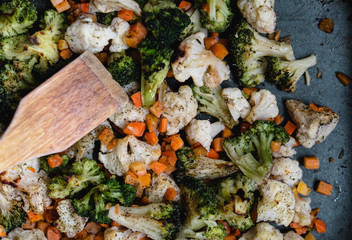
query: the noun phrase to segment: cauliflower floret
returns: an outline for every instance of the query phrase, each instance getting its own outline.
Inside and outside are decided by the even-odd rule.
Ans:
[[[281,145],[279,151],[273,152],[272,154],[274,158],[287,157],[291,157],[296,154],[296,150],[292,147],[296,146],[296,142],[295,138],[291,137],[290,136],[290,140],[285,144]]]
[[[273,168],[271,174],[276,177],[274,178],[287,184],[291,187],[295,185],[301,179],[303,174],[302,170],[299,166],[299,162],[296,160],[292,160],[289,158],[280,158],[278,159],[274,159],[273,164]]]
[[[59,216],[59,220],[56,220],[57,228],[62,232],[66,233],[66,235],[70,238],[74,237],[77,233],[81,232],[84,228],[84,227],[88,220],[88,218],[82,217],[75,213],[74,209],[72,205],[71,200],[63,200],[58,203],[57,207],[57,211]]]
[[[5,237],[1,239],[6,240],[47,240],[47,238],[45,236],[43,231],[39,229],[26,230],[19,227],[14,229]]]
[[[259,201],[258,206],[258,222],[263,221],[273,221],[280,225],[288,226],[292,221],[294,216],[295,198],[293,193],[291,189],[287,184],[274,180],[268,179],[270,180],[264,180],[259,189],[263,198]]]
[[[275,95],[274,95],[269,91],[265,89],[262,89],[262,90],[255,92],[251,94],[250,103],[252,107],[252,108],[245,120],[250,123],[253,123],[258,120],[267,120],[271,118],[273,118],[277,116],[279,112]]]
[[[311,217],[310,219],[311,208],[310,204],[311,202],[311,198],[307,197],[303,197],[299,198],[296,198],[295,206],[294,208],[295,212],[293,220],[293,222],[299,223],[302,226],[306,226],[311,224]]]
[[[263,222],[259,223],[254,227],[244,234],[242,236],[239,240],[283,240],[283,236],[278,229],[274,228],[271,224]]]
[[[220,122],[216,122],[211,124],[208,120],[199,120],[193,119],[190,123],[186,128],[185,133],[186,131],[186,138],[189,144],[192,145],[196,143],[200,143],[207,151],[209,151],[213,138],[225,128],[225,126]]]
[[[135,106],[131,100],[130,100],[125,107],[121,109],[110,117],[109,120],[115,124],[119,128],[123,129],[131,122],[137,121],[138,122],[144,122],[146,118],[146,116],[149,112],[149,110],[141,107],[139,108],[135,107]]]
[[[147,165],[153,162],[158,160],[161,155],[161,145],[157,144],[153,146],[143,141],[139,140],[133,135],[129,135],[122,139],[118,139],[116,145],[113,149],[109,150],[106,149],[106,146],[101,145],[101,151],[99,154],[99,160],[105,165],[103,166],[111,172],[109,173],[115,174],[119,176],[123,176],[129,169],[131,163],[137,161],[143,162]]]
[[[210,88],[214,88],[221,84],[221,82],[230,78],[230,70],[228,66],[222,61],[215,56],[210,50],[206,50],[204,44],[204,40],[205,34],[202,32],[198,32],[198,33],[191,35],[181,42],[179,48],[182,52],[182,56],[179,56],[177,60],[172,63],[172,67],[175,78],[180,82],[184,82],[191,77],[197,87],[205,85]]]
[[[222,96],[226,101],[230,112],[234,120],[235,120],[237,123],[239,118],[245,119],[248,115],[250,111],[251,108],[249,103],[244,97],[241,90],[237,88],[224,88],[222,91]]]
[[[100,12],[107,13],[117,11],[124,9],[133,11],[135,13],[140,16],[142,11],[139,5],[136,1],[132,0],[91,0],[90,3],[90,12]]]
[[[162,95],[159,99],[163,105],[166,109],[162,116],[168,120],[167,135],[172,135],[178,133],[182,129],[197,115],[197,111],[198,105],[197,100],[193,96],[192,89],[186,85],[179,88],[178,92],[168,92],[161,94]],[[163,84],[161,88],[166,89],[166,84]]]
[[[144,238],[146,235],[139,232],[134,232],[131,230],[130,229],[126,230],[123,231],[116,227],[111,227],[113,228],[109,228],[104,231],[104,240],[138,240]]]
[[[129,48],[124,41],[123,38],[129,29],[129,24],[123,20],[117,17],[113,19],[111,26],[107,26],[98,23],[94,23],[92,19],[87,17],[80,17],[72,24],[68,27],[65,34],[65,38],[68,43],[71,50],[76,53],[82,53],[87,50],[93,53],[96,53],[102,51],[104,47],[108,45],[110,40],[112,40],[110,48],[109,47],[110,52],[118,52],[122,50]]]
[[[170,187],[177,191],[177,195],[173,201],[179,201],[180,199],[180,190],[179,188],[173,179],[169,176],[163,173],[158,176],[158,175],[154,174],[152,180],[151,187],[146,190],[146,195],[150,202],[153,203],[159,203],[164,201],[164,197],[166,190]]]
[[[237,5],[239,9],[243,16],[252,27],[259,32],[264,34],[268,33],[272,33],[275,31],[276,23],[276,14],[274,8],[275,0],[238,0]]]
[[[339,116],[329,108],[323,107],[317,110],[314,110],[300,101],[294,100],[286,100],[286,106],[290,115],[293,120],[297,125],[297,132],[296,136],[298,141],[306,148],[310,148],[317,142],[323,142],[336,126],[338,122]]]
[[[284,234],[284,239],[282,240],[304,240],[304,238],[300,236],[300,235],[293,231],[290,231]]]

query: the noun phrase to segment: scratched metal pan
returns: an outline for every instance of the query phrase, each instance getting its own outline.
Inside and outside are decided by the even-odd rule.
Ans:
[[[309,88],[305,83],[303,79],[299,82],[295,93],[286,93],[278,90],[267,82],[259,88],[267,88],[276,95],[280,106],[280,112],[284,112],[283,102],[287,99],[298,99],[306,103],[312,102],[329,107],[339,114],[340,118],[338,125],[325,142],[316,145],[309,150],[298,146],[296,158],[302,162],[303,156],[315,155],[321,160],[321,166],[319,170],[304,170],[304,181],[310,186],[316,188],[316,184],[320,180],[330,183],[335,187],[331,196],[321,195],[313,191],[310,195],[312,199],[311,208],[321,208],[319,215],[327,224],[327,233],[318,235],[316,239],[325,240],[337,239],[346,240],[352,239],[351,233],[352,221],[352,175],[351,171],[352,163],[352,133],[351,84],[345,88],[335,77],[335,73],[339,71],[352,77],[352,5],[350,0],[281,0],[276,2],[275,8],[277,13],[277,29],[281,30],[281,36],[292,35],[292,43],[296,58],[302,58],[314,53],[317,54],[318,60],[317,66],[308,70],[312,78]],[[332,18],[335,24],[334,33],[328,34],[319,30],[317,26],[320,18]],[[32,0],[40,11],[50,7],[50,0]],[[319,80],[316,76],[319,68],[322,72],[322,78]],[[334,159],[333,163],[328,162],[330,157]]]

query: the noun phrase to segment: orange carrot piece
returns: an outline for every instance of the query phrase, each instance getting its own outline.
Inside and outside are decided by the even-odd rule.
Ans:
[[[157,144],[159,140],[158,137],[154,131],[152,132],[146,132],[144,136],[147,142],[148,143],[153,146]]]
[[[193,5],[189,2],[182,0],[179,5],[178,7],[184,11],[188,11],[192,6]]]
[[[204,5],[202,6],[204,7],[202,7],[205,12],[209,13],[210,11],[210,7],[208,3]]]
[[[304,165],[306,169],[319,169],[320,165],[320,163],[319,159],[315,156],[310,156],[312,157],[304,157]]]
[[[307,184],[302,181],[300,181],[297,187],[297,192],[300,194],[304,196],[308,196],[311,191],[311,190],[308,186]]]
[[[27,214],[29,218],[32,222],[36,222],[42,220],[44,220],[44,218],[42,214],[37,214],[31,211],[29,212],[27,212]]]
[[[147,30],[144,25],[140,22],[136,22],[138,23],[131,25],[129,30],[124,39],[126,43],[126,45],[132,48],[137,48],[139,44],[147,35]]]
[[[78,6],[82,13],[89,13],[89,3],[82,3],[78,4]]]
[[[180,149],[184,146],[184,142],[180,136],[179,135],[177,136],[172,138],[170,144],[172,150],[175,151],[179,150]]]
[[[259,89],[255,88],[251,87],[253,88],[243,88],[242,90],[247,96],[251,96],[252,93],[258,91],[258,90]]]
[[[149,132],[153,132],[158,128],[159,120],[159,119],[152,114],[147,114],[146,117],[146,124]]]
[[[58,46],[59,50],[62,50],[70,48],[69,47],[68,42],[66,40],[62,40],[62,39],[58,41]]]
[[[295,124],[290,121],[287,121],[287,122],[284,128],[285,128],[285,129],[289,135],[293,135],[292,134],[296,129],[297,128]]]
[[[225,128],[222,132],[222,137],[225,138],[229,138],[234,136],[233,132],[228,128],[226,126]]]
[[[52,209],[46,209],[43,214],[43,216],[46,222],[51,223],[52,223],[58,219],[59,217],[59,216],[56,210],[54,208]]]
[[[106,52],[102,52],[95,54],[95,55],[101,63],[105,65],[106,64],[107,64],[108,57],[108,53]]]
[[[136,175],[132,172],[130,171],[126,173],[125,178],[125,183],[128,184],[132,185],[134,186],[139,184],[138,178],[137,175]]]
[[[58,154],[56,154],[52,156],[47,159],[47,160],[49,167],[53,168],[58,167],[62,165],[63,161],[62,157]]]
[[[151,203],[149,199],[147,199],[149,198],[145,196],[145,198],[144,196],[141,200],[141,203],[147,205]]]
[[[216,44],[219,42],[218,38],[219,34],[218,33],[214,33],[212,36],[204,38],[204,44],[206,49],[209,50]]]
[[[295,230],[297,234],[302,235],[306,233],[308,229],[305,227],[301,227],[303,228],[296,228]]]
[[[224,151],[223,144],[224,138],[220,137],[219,138],[215,138],[212,143],[212,147],[216,152],[220,152]]]
[[[142,100],[141,91],[139,91],[130,96],[136,108],[138,108],[142,107]]]
[[[165,171],[165,170],[168,166],[164,164],[157,161],[156,161],[152,163],[148,166],[158,175],[159,175]]]
[[[114,148],[117,144],[117,139],[113,139],[107,146],[107,149],[110,150]]]
[[[101,227],[106,229],[109,228],[109,225],[101,223],[97,224],[101,226]],[[87,231],[87,230],[86,229],[86,231]]]
[[[143,190],[144,189],[150,187],[151,183],[151,176],[149,173],[144,175],[138,176],[138,178],[139,184]]]
[[[213,46],[212,46],[211,50],[215,56],[221,60],[223,60],[229,53],[228,51],[222,43],[218,43]]]
[[[34,173],[35,173],[35,168],[31,167],[27,167],[27,169]],[[61,165],[61,164],[60,163],[60,165]]]
[[[122,10],[118,12],[118,17],[124,20],[125,21],[131,21],[133,18],[133,11],[124,9],[122,9]]]
[[[213,149],[210,149],[210,150],[206,156],[206,157],[214,159],[218,159],[220,155]]]
[[[168,121],[166,118],[161,118],[160,120],[159,127],[158,129],[160,133],[165,133],[167,131]]]
[[[271,148],[272,152],[278,152],[279,151],[281,146],[281,142],[275,141],[271,141]]]
[[[225,240],[237,240],[237,236],[234,234],[229,234],[231,235],[227,235],[224,239]]]
[[[142,176],[147,174],[147,170],[146,166],[144,162],[136,161],[137,162],[132,162],[130,165],[131,172],[138,176]]]
[[[110,143],[114,138],[114,134],[112,130],[113,129],[107,128],[105,128],[100,135],[99,134],[98,140],[100,140],[102,145],[106,145]]]
[[[48,227],[46,237],[47,235],[48,240],[60,240],[61,238],[61,232],[58,230],[59,229],[53,226],[49,226],[51,227]]]
[[[176,170],[176,167],[174,166],[169,166],[165,169],[164,173],[168,175],[169,175]]]
[[[310,231],[305,237],[304,239],[307,240],[316,240],[316,239],[312,233]]]
[[[298,223],[294,222],[291,222],[289,225],[289,227],[294,229],[298,228],[302,228],[303,226]]]
[[[164,195],[165,200],[169,201],[170,202],[174,200],[177,196],[178,194],[176,190],[174,188],[170,187],[166,190],[166,191]]]
[[[163,141],[167,143],[171,143],[172,139],[176,137],[180,137],[180,134],[175,134],[164,138]]]
[[[124,134],[129,135],[133,135],[137,137],[142,137],[145,131],[146,125],[144,122],[130,122],[123,131]]]
[[[73,54],[71,50],[69,49],[63,49],[60,53],[60,57],[63,59],[67,59],[71,58]]]
[[[62,2],[64,1],[62,0],[50,0],[53,6],[55,7]]]
[[[325,233],[327,229],[327,227],[324,221],[320,219],[316,219],[314,222],[314,227],[319,234],[321,233]]]
[[[172,166],[176,166],[175,165],[177,161],[177,157],[175,151],[170,150],[162,152],[162,156],[168,157],[167,158],[168,163]]]
[[[208,152],[201,144],[200,146],[193,148],[193,152],[196,157],[202,157],[207,155],[208,153]]]
[[[277,124],[281,124],[283,120],[282,116],[279,114],[274,118],[274,122]]]
[[[150,112],[156,116],[157,118],[161,118],[160,117],[162,114],[166,109],[162,104],[160,101],[157,101],[154,105],[149,108]]]
[[[37,228],[43,231],[46,236],[47,232],[47,231],[50,226],[50,224],[44,221],[38,221],[36,224],[36,228]]]
[[[88,234],[86,230],[84,228],[82,231],[76,234],[73,238],[79,240],[81,240],[82,238],[82,240],[86,238]]]
[[[320,193],[324,195],[328,195],[327,196],[331,195],[333,189],[333,185],[326,183],[322,181],[320,181],[316,190],[316,192]]]
[[[112,221],[110,225],[112,227],[119,227],[122,225],[114,221]]]
[[[60,13],[65,11],[71,8],[71,6],[68,2],[67,0],[63,0],[62,2],[55,6],[56,10]]]

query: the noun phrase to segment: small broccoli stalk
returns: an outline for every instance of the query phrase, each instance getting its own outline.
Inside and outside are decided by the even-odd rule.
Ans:
[[[234,175],[220,180],[216,185],[216,189],[219,202],[219,206],[220,210],[219,218],[226,221],[230,226],[240,230],[241,231],[245,231],[252,227],[254,223],[251,217],[251,212],[255,199],[255,192],[257,189],[256,183],[241,173],[238,173]]]
[[[68,165],[62,169],[64,173],[51,179],[48,187],[50,191],[48,195],[52,198],[58,198],[73,197],[77,193],[86,188],[91,184],[99,184],[105,181],[105,175],[103,171],[101,171],[95,160],[90,160],[85,158],[75,162],[71,165]]]
[[[273,82],[284,91],[295,92],[296,88],[296,85],[300,78],[308,68],[312,67],[317,64],[317,60],[316,55],[312,55],[306,58],[298,60],[286,61],[282,60],[277,57],[266,57],[268,63],[267,70],[267,79]]]
[[[243,133],[239,136],[234,138],[226,139],[223,144],[224,149],[228,156],[239,168],[246,176],[259,184],[261,183],[265,176],[271,169],[273,165],[271,145],[271,141],[278,141],[284,144],[289,141],[289,136],[284,128],[270,121],[257,121],[252,128]],[[258,160],[252,155],[258,156]]]
[[[25,222],[25,219],[27,215],[21,206],[22,203],[17,201],[14,199],[8,199],[4,192],[0,191],[0,224],[4,229],[7,234],[10,231],[14,228],[19,227]]]
[[[243,20],[235,26],[235,30],[230,39],[230,50],[232,57],[234,69],[241,85],[247,87],[254,87],[265,80],[266,62],[264,57],[266,56],[279,57],[288,60],[294,60],[293,50],[291,45],[287,43],[274,41],[262,36],[253,29],[247,22]]]
[[[174,239],[179,229],[180,223],[180,214],[179,205],[174,203],[154,203],[147,205],[143,206],[125,207],[117,205],[109,209],[109,217],[116,222],[128,228],[145,234],[149,237],[153,239],[161,239],[170,240]]]
[[[104,24],[102,25],[110,26],[112,22],[112,21],[116,16],[117,18],[117,13],[115,12],[105,13],[97,12],[96,15],[97,19],[97,23]]]
[[[144,21],[146,27],[157,40],[161,45],[168,46],[179,40],[182,35],[183,30],[191,23],[190,17],[179,8],[172,1],[166,0],[151,0],[143,7],[142,17]]]
[[[63,159],[61,160],[63,160],[61,165],[57,167],[51,168],[48,163],[48,159],[55,155],[48,155],[50,156],[41,157],[40,160],[40,164],[42,169],[51,174],[54,174],[62,172],[63,168],[67,166],[68,165],[70,160],[68,156],[66,155],[59,156]]]
[[[149,107],[155,102],[155,98],[157,90],[164,80],[169,70],[171,57],[173,50],[170,48],[165,48],[159,45],[159,43],[153,38],[149,37],[140,44],[139,50],[141,54],[141,60],[142,58],[141,67],[142,72],[141,77],[141,83],[142,101],[144,107]]]
[[[35,7],[30,1],[26,0],[13,0],[10,2],[5,2],[1,4],[0,9],[0,37],[6,37],[13,36],[25,33],[31,28],[37,19],[37,12]]]
[[[194,153],[192,148],[188,147],[184,147],[177,151],[177,157],[178,159],[176,168],[178,169],[176,174],[179,179],[182,179],[183,176],[187,176],[196,178],[201,179],[214,179],[227,176],[238,171],[237,166],[232,162],[227,161],[219,159],[213,159],[202,156],[196,156]]]
[[[222,90],[221,86],[211,89],[205,86],[199,87],[193,86],[192,88],[194,97],[198,100],[198,108],[199,110],[219,119],[226,126],[231,129],[236,125],[236,121],[233,119],[231,114],[224,99],[223,99],[221,94]]]
[[[220,33],[225,31],[229,26],[231,22],[233,15],[230,4],[231,4],[231,0],[196,0],[195,3],[196,8],[200,9],[201,14],[201,18],[202,24],[205,28],[211,32]]]
[[[111,55],[110,56],[108,60],[108,68],[107,66],[108,71],[112,74],[113,78],[122,86],[124,86],[132,82],[139,81],[141,77],[140,74],[140,65],[135,62],[132,57],[126,55],[124,51],[120,53],[115,53]]]

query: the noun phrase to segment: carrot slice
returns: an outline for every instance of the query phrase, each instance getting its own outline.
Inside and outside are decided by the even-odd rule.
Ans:
[[[296,129],[297,128],[295,124],[290,121],[287,121],[287,122],[284,128],[285,128],[285,129],[289,135],[293,135],[292,134]]]
[[[106,145],[110,143],[112,141],[114,137],[114,133],[113,133],[112,129],[109,128],[105,128],[100,135],[99,134],[98,140],[100,140],[102,145]]]
[[[206,157],[214,159],[218,159],[219,158],[219,154],[213,149],[210,149],[210,150],[206,156]]]
[[[61,232],[58,230],[59,229],[53,226],[49,226],[51,227],[48,227],[46,237],[47,235],[48,240],[60,240],[61,238]]]
[[[170,150],[162,152],[162,156],[168,157],[167,158],[168,165],[169,163],[171,166],[175,166],[175,165],[177,161],[177,157],[175,151]]]
[[[168,166],[164,164],[157,161],[156,161],[152,163],[148,166],[158,175],[159,175],[165,171],[165,170]]]
[[[49,167],[53,168],[58,167],[62,165],[63,161],[62,157],[58,154],[56,154],[52,156],[47,159]]]
[[[283,119],[281,115],[279,114],[274,118],[274,122],[277,124],[281,124],[283,121]]]
[[[222,137],[225,138],[229,138],[234,136],[233,132],[228,128],[226,126],[225,128],[222,132]]]
[[[316,219],[314,222],[314,227],[319,234],[321,233],[325,233],[327,229],[326,225],[324,221],[320,219]]]
[[[145,121],[149,132],[153,132],[158,128],[159,120],[159,119],[152,114],[147,114],[146,117],[146,121]]]
[[[202,5],[204,6],[202,7],[204,12],[210,13],[208,12],[210,12],[210,8],[208,3],[204,4],[206,5]]]
[[[200,157],[205,156],[209,153],[208,152],[201,144],[200,146],[193,148],[193,152],[196,157]]]
[[[130,168],[133,173],[138,176],[142,176],[147,174],[147,170],[146,166],[144,162],[136,161],[137,162],[133,162],[130,164]]]
[[[221,60],[223,60],[229,53],[228,51],[222,43],[219,43],[215,44],[215,45],[211,47],[211,50],[215,56]]]
[[[258,88],[252,88],[254,87],[250,88],[243,88],[242,90],[247,96],[251,96],[252,93],[258,91]]]
[[[84,228],[82,231],[76,234],[73,238],[76,239],[85,239],[86,238],[88,234],[86,230]]]
[[[127,46],[133,48],[137,48],[139,44],[147,35],[147,30],[144,25],[140,22],[136,22],[138,23],[131,25],[129,30],[124,39]]]
[[[301,227],[303,228],[296,228],[295,230],[297,234],[302,235],[306,233],[308,229],[305,227]]]
[[[168,175],[169,175],[176,170],[176,167],[174,166],[169,166],[165,169],[164,173]]]
[[[47,231],[50,226],[50,224],[44,221],[38,221],[36,224],[36,228],[37,228],[43,231],[45,235],[47,235]]]
[[[112,221],[110,225],[112,227],[119,227],[122,225],[114,221]]]
[[[219,42],[218,39],[219,34],[218,33],[214,33],[212,36],[204,38],[204,44],[206,49],[209,50],[216,44]]]
[[[333,185],[326,183],[322,181],[320,181],[316,190],[316,192],[320,193],[324,195],[328,195],[327,196],[331,195],[333,189]]]
[[[139,91],[130,96],[136,108],[138,108],[142,107],[142,100],[141,91]]]
[[[145,131],[146,125],[144,122],[130,122],[123,131],[124,134],[129,135],[133,135],[137,137],[142,137]]]
[[[279,151],[281,146],[281,142],[273,141],[271,141],[271,148],[273,152],[278,152]]]
[[[63,49],[60,53],[60,57],[63,59],[68,59],[72,57],[73,55],[72,51],[69,49]]]
[[[128,184],[132,185],[134,186],[139,184],[138,178],[137,175],[130,171],[126,173],[125,178],[125,183]]]
[[[71,6],[68,2],[67,0],[63,0],[62,2],[55,6],[56,10],[60,13],[65,11],[71,8]]]
[[[189,2],[182,0],[184,1],[181,1],[178,7],[184,11],[188,11],[192,6],[193,5]]]
[[[77,4],[79,8],[81,11],[81,12],[85,13],[89,13],[89,3],[79,3],[81,4]]]
[[[59,40],[58,42],[58,46],[59,50],[69,49],[67,48],[69,48],[68,42],[65,40]]]
[[[212,143],[212,147],[216,152],[220,152],[224,151],[223,144],[224,138],[218,137],[220,138],[215,138]]]
[[[162,104],[160,101],[157,101],[154,105],[149,108],[150,112],[156,116],[158,118],[160,118],[161,115],[166,109]]]
[[[153,146],[157,144],[159,140],[158,137],[154,131],[152,132],[146,132],[144,136],[147,142],[148,143]]]
[[[62,0],[50,0],[53,6],[55,7],[62,2],[64,1]]]
[[[114,148],[117,144],[117,139],[113,139],[107,146],[107,149],[110,150]]]
[[[151,183],[151,176],[149,173],[144,175],[138,176],[138,178],[139,184],[143,190],[144,189],[150,187]]]
[[[34,213],[35,212],[29,211],[31,212],[27,212],[27,214],[29,218],[32,222],[36,222],[41,220],[45,220],[44,219],[43,215]]]
[[[166,118],[161,118],[160,121],[159,125],[159,129],[158,129],[160,133],[165,133],[167,131],[168,121]]]
[[[174,188],[170,187],[166,190],[166,191],[164,195],[165,200],[169,201],[170,202],[174,200],[177,196],[178,194],[176,190]]]
[[[302,181],[300,181],[297,187],[297,192],[300,194],[304,196],[308,196],[311,191],[311,190],[308,186],[307,184]]]
[[[319,169],[320,165],[320,163],[319,159],[315,156],[310,156],[312,157],[304,157],[304,165],[306,169]]]
[[[180,136],[179,135],[177,136],[172,138],[170,144],[172,150],[175,151],[179,150],[180,149],[184,146],[184,142]]]
[[[122,9],[122,10],[118,12],[118,17],[124,20],[125,21],[131,21],[133,18],[133,11],[124,9]]]

